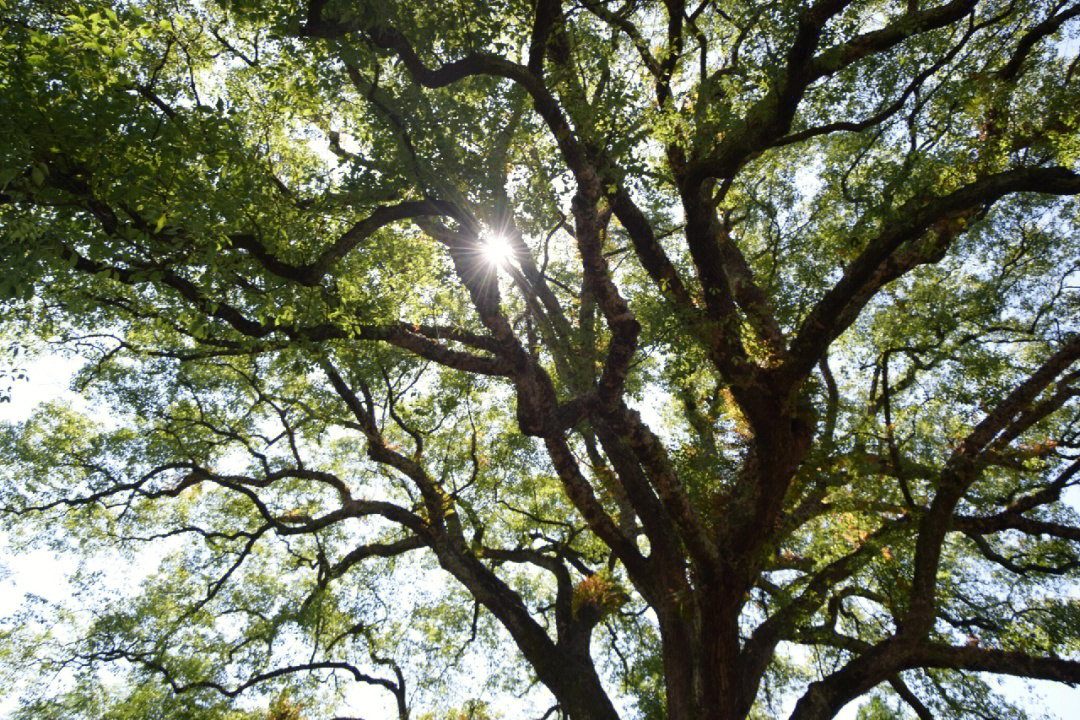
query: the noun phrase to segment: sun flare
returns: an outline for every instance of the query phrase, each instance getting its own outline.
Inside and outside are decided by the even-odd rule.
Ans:
[[[482,251],[486,260],[491,264],[496,266],[503,267],[507,265],[514,255],[513,248],[508,238],[499,234],[493,234],[486,236],[483,241]]]

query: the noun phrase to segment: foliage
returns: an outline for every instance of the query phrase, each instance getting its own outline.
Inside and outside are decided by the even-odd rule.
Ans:
[[[0,626],[0,672],[22,718],[295,718],[349,715],[378,696],[399,717],[826,718],[865,695],[862,717],[1024,717],[995,694],[981,672],[1080,683],[1080,526],[1074,487],[1080,480],[1080,205],[1080,63],[1076,56],[1080,6],[1073,0],[820,0],[809,4],[618,0],[393,3],[362,0],[0,0],[0,402],[43,353],[66,353],[85,362],[72,383],[86,410],[55,401],[0,431],[0,511],[12,549],[46,548],[79,559],[66,601],[33,599]]]
[[[903,717],[903,715],[899,714],[878,696],[873,696],[868,703],[860,707],[856,720],[894,720],[899,717]]]

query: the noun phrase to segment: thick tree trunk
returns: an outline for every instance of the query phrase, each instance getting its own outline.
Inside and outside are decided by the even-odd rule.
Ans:
[[[738,664],[740,645],[738,622],[739,605],[726,593],[700,588],[692,599],[665,612],[660,621],[666,682],[668,720],[743,720],[749,708],[749,702],[742,695]]]
[[[667,707],[667,716],[669,720],[689,720],[698,717],[694,694],[696,657],[699,653],[699,632],[694,632],[689,618],[696,614],[689,606],[691,600],[687,599],[684,607],[680,608],[677,600],[667,607],[660,618]]]

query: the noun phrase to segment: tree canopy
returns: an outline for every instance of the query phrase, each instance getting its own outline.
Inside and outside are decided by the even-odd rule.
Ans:
[[[70,602],[28,605],[0,625],[0,666],[19,718],[317,718],[358,714],[342,696],[366,686],[401,720],[411,717],[565,717],[573,720],[827,718],[865,694],[864,716],[1025,717],[996,694],[988,673],[1080,684],[1080,518],[1073,489],[1080,477],[1080,70],[1076,0],[819,0],[808,3],[657,0],[307,0],[0,0],[0,310],[8,385],[36,353],[71,353],[85,362],[72,382],[86,408],[54,401],[0,430],[0,513],[12,548],[47,547],[82,556]],[[139,576],[117,585],[107,566],[130,561]]]

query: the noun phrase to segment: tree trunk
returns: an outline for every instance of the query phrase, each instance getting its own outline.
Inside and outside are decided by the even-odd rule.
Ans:
[[[751,701],[742,696],[738,665],[740,646],[738,619],[740,605],[731,599],[731,590],[726,593],[707,588],[696,590],[694,597],[682,604],[675,602],[660,620],[666,681],[667,717],[671,720],[740,720],[745,717]]]

